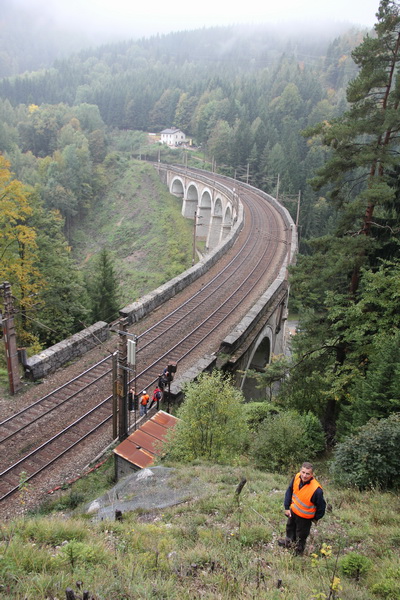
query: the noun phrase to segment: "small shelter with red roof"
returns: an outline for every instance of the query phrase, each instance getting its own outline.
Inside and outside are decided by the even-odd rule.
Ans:
[[[117,480],[141,469],[152,466],[156,457],[160,455],[163,443],[165,440],[169,430],[174,428],[179,419],[166,412],[160,410],[124,440],[114,449],[115,465],[115,472]]]

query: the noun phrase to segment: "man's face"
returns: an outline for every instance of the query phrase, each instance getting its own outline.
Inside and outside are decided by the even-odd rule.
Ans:
[[[302,467],[300,471],[300,477],[303,482],[304,483],[308,482],[313,476],[313,471],[304,467]]]

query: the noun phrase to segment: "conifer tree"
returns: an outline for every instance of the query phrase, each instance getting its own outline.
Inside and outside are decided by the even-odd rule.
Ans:
[[[97,273],[94,279],[91,291],[93,306],[92,312],[93,314],[93,322],[101,320],[108,322],[116,318],[118,315],[119,304],[117,299],[118,285],[114,267],[109,251],[103,247],[98,258]]]
[[[393,0],[381,0],[378,10],[374,36],[367,35],[362,42],[352,53],[354,61],[360,68],[359,74],[348,86],[347,93],[350,109],[341,117],[333,121],[325,121],[308,132],[320,135],[324,145],[332,148],[332,156],[319,171],[313,182],[316,190],[331,184],[330,196],[334,204],[341,212],[341,221],[337,235],[355,238],[360,235],[370,239],[360,243],[353,268],[350,290],[353,295],[359,286],[360,267],[363,262],[373,262],[387,243],[391,243],[394,230],[398,224],[399,209],[393,180],[393,172],[399,164],[398,151],[400,124],[399,104],[400,100],[400,12],[398,3]],[[397,211],[389,210],[397,200]]]
[[[400,13],[398,3],[391,0],[380,0],[374,37],[367,35],[359,47],[354,50],[353,57],[360,69],[359,74],[349,85],[347,93],[350,108],[343,116],[331,121],[326,121],[308,130],[307,135],[319,136],[325,146],[331,149],[330,156],[313,181],[315,189],[328,189],[328,196],[339,217],[336,234],[312,241],[312,256],[301,258],[293,278],[293,286],[301,297],[303,309],[302,332],[296,341],[300,370],[292,379],[289,396],[294,404],[303,410],[312,408],[322,419],[329,441],[333,441],[336,434],[336,421],[342,407],[348,405],[351,389],[360,388],[355,382],[366,375],[364,365],[375,358],[367,339],[371,332],[367,324],[368,305],[365,301],[367,290],[362,276],[377,269],[383,257],[398,261],[400,222],[400,196],[395,173],[399,170],[398,138],[400,127],[399,103],[400,99]],[[384,310],[381,305],[373,332],[379,333],[385,319]],[[349,316],[351,311],[362,307],[357,325]]]

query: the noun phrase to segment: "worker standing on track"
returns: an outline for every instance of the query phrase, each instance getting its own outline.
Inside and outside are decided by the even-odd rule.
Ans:
[[[140,416],[143,416],[147,414],[147,409],[148,403],[150,398],[146,390],[143,390],[140,401]]]
[[[154,403],[156,403],[156,409],[159,410],[159,404],[162,399],[162,392],[159,387],[156,387],[153,392],[153,396],[151,402],[149,406],[149,410],[151,409]]]

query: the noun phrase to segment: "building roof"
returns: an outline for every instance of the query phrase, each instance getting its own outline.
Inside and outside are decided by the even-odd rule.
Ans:
[[[145,423],[142,425],[114,449],[114,453],[124,459],[133,464],[139,468],[144,468],[152,465],[156,456],[160,455],[162,444],[166,438],[168,431],[175,426],[179,419],[161,410],[160,410]]]
[[[170,129],[166,129],[162,131],[161,130],[161,134],[172,134],[177,133],[182,131],[178,128],[168,128]]]

